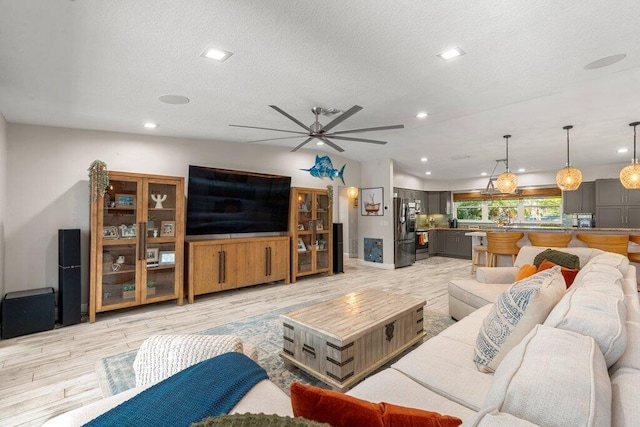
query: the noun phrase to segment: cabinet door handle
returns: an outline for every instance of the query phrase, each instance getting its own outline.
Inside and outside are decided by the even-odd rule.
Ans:
[[[146,232],[146,223],[141,223],[137,224],[138,242],[138,260],[146,260],[147,233]]]
[[[269,276],[269,247],[265,247],[265,276]]]
[[[222,283],[225,283],[226,281],[226,251],[222,251]]]

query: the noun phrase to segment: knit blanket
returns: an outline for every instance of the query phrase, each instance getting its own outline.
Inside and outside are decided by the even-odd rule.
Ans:
[[[252,387],[262,380],[268,378],[266,371],[251,359],[239,352],[228,352],[201,362],[183,370],[154,385],[84,425],[93,427],[114,426],[187,426],[206,417],[228,413]]]

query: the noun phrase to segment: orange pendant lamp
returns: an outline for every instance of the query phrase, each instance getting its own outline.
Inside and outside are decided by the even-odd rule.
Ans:
[[[508,145],[509,139],[512,135],[504,135],[506,142],[506,170],[496,178],[496,186],[501,193],[512,193],[516,190],[518,181],[517,180],[517,176],[509,170],[509,164]]]
[[[628,189],[640,189],[640,165],[636,156],[636,126],[640,124],[640,122],[633,122],[628,125],[634,127],[634,142],[633,157],[631,163],[622,169],[620,173],[620,180],[623,186]]]
[[[570,125],[562,127],[567,131],[567,162],[565,167],[558,171],[556,178],[557,186],[563,191],[573,191],[578,189],[582,182],[582,174],[580,170],[571,166],[569,155],[569,130],[573,128],[573,126]]]

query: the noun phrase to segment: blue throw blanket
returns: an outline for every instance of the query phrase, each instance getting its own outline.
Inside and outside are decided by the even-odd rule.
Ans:
[[[243,353],[229,352],[201,362],[175,374],[142,392],[84,425],[95,427],[110,426],[187,426],[206,417],[228,413],[252,387],[260,381],[268,378],[266,371]]]

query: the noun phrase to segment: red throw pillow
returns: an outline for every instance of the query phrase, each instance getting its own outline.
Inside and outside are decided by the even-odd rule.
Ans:
[[[434,412],[400,406],[388,403],[381,403],[377,404],[340,393],[294,382],[290,387],[292,405],[294,416],[299,416],[314,421],[327,423],[334,427],[367,427],[371,426],[410,427],[457,427],[463,422],[458,418],[441,414]]]
[[[436,412],[428,411],[400,406],[388,403],[382,403],[383,411],[382,415],[384,426],[395,427],[456,427],[462,424],[462,420],[456,417],[440,414]]]
[[[538,271],[539,271],[535,265],[529,264],[525,264],[520,267],[520,268],[517,274],[516,273],[515,281],[519,281],[529,277],[536,273]]]
[[[580,269],[572,269],[561,266],[561,272],[565,281],[567,290],[571,286],[576,276]],[[546,259],[542,261],[542,262],[538,268],[538,272],[551,268],[558,265]]]
[[[290,386],[291,401],[294,416],[299,416],[314,421],[327,423],[334,427],[383,427],[381,405],[359,399],[340,393],[294,382]]]

